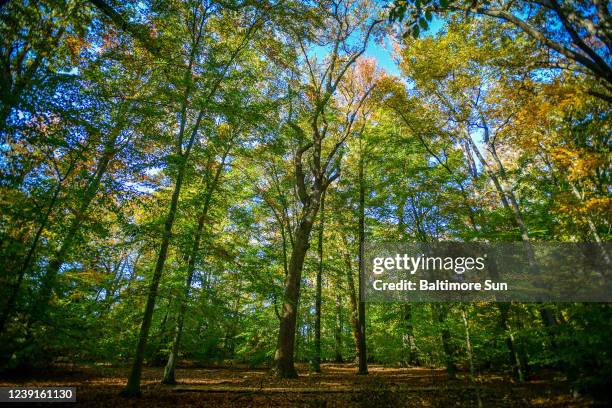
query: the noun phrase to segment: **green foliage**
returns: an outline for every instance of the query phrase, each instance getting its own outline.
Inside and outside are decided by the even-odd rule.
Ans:
[[[323,237],[322,361],[355,360],[355,299],[358,292],[359,182],[365,189],[365,234],[370,242],[517,241],[526,235],[537,241],[608,241],[610,237],[610,106],[591,92],[602,89],[601,81],[577,71],[558,71],[540,63],[551,55],[538,41],[511,26],[446,12],[457,7],[489,7],[489,2],[419,0],[394,4],[389,19],[405,22],[411,38],[398,39],[399,79],[381,71],[372,60],[359,57],[334,86],[312,80],[330,72],[337,76],[354,44],[334,55],[325,45],[334,41],[323,21],[330,18],[324,4],[293,2],[270,10],[251,2],[240,6],[190,1],[132,2],[119,10],[155,38],[155,49],[80,2],[9,2],[0,13],[0,52],[3,63],[0,177],[0,309],[5,323],[0,332],[0,363],[4,369],[63,361],[127,364],[133,357],[178,174],[183,175],[144,361],[163,366],[171,349],[182,303],[186,312],[177,361],[189,360],[202,365],[238,363],[267,367],[274,361],[285,280],[303,203],[297,194],[295,157],[313,127],[313,111],[319,115],[314,127],[325,131],[321,157],[331,157],[326,174],[339,177],[327,189]],[[454,364],[468,371],[470,347],[476,371],[517,372],[518,366],[507,340],[532,372],[551,367],[586,391],[605,387],[611,377],[611,308],[604,304],[507,305],[507,316],[499,304],[368,304],[366,325],[369,360],[389,365],[437,367]],[[305,362],[313,361],[318,234],[313,231],[302,274],[295,358]],[[303,156],[306,182],[314,186],[316,154],[307,148]],[[350,9],[350,22],[367,23],[370,10]],[[434,36],[422,36],[444,15],[446,27]],[[207,9],[201,32],[194,24],[193,10]],[[544,307],[556,318],[553,328],[544,325],[540,313]],[[49,271],[55,260],[61,264],[54,280]],[[465,315],[472,344],[466,343]],[[524,220],[524,230],[517,224],[517,212]],[[560,31],[554,39],[567,43]],[[550,12],[536,9],[540,18]]]

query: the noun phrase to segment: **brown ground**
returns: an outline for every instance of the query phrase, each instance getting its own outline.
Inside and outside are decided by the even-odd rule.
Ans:
[[[59,367],[41,372],[32,377],[0,379],[0,386],[77,386],[77,404],[72,403],[65,406],[124,407],[185,406],[202,407],[347,407],[453,407],[476,406],[476,391],[464,374],[457,381],[448,381],[443,370],[413,368],[401,369],[370,365],[370,376],[357,376],[355,365],[324,364],[320,374],[308,373],[306,366],[300,367],[301,377],[296,380],[279,380],[271,377],[265,369],[231,368],[187,368],[177,370],[177,386],[166,386],[159,384],[163,368],[146,368],[143,373],[142,389],[143,397],[135,399],[126,399],[118,396],[127,376],[128,368],[104,367]],[[566,384],[552,381],[553,375],[548,379],[533,380],[525,384],[514,384],[507,378],[489,375],[480,380],[478,387],[484,407],[577,407],[594,406],[588,398],[572,398]],[[54,407],[62,405],[55,403]]]

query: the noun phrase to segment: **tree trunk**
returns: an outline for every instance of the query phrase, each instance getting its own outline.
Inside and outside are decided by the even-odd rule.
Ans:
[[[443,326],[441,332],[441,338],[445,355],[445,362],[447,370],[447,375],[449,379],[456,379],[457,373],[457,368],[455,362],[455,349],[452,343],[451,333],[445,323],[446,317],[448,311],[445,305],[433,305],[437,322]]]
[[[344,256],[347,269],[347,281],[349,292],[349,297],[351,310],[350,319],[356,351],[356,358],[355,360],[358,364],[359,360],[360,348],[359,346],[361,342],[360,339],[361,333],[359,329],[358,308],[358,299],[353,277],[352,264],[350,259],[350,255],[347,251]],[[345,244],[348,248],[348,243],[345,239]]]
[[[164,317],[162,319],[160,323],[157,336],[153,337],[158,339],[157,345],[153,354],[157,356],[164,344],[168,340],[166,331],[166,327],[172,304],[173,300],[174,300],[172,296],[169,296],[165,309]]]
[[[186,168],[187,156],[182,156],[173,193],[171,200],[170,208],[165,221],[161,245],[151,283],[149,287],[147,300],[138,340],[134,362],[125,389],[120,393],[124,396],[136,396],[140,395],[140,382],[145,350],[154,310],[157,293],[167,255],[172,232],[173,225],[176,214],[180,192]]]
[[[467,350],[471,382],[474,386],[476,395],[478,408],[482,408],[483,405],[480,393],[480,390],[476,380],[475,366],[473,360],[473,352],[470,337],[469,325],[466,311],[465,310],[465,306],[462,306],[461,311],[462,318],[464,325],[465,332],[466,350]]]
[[[198,219],[198,225],[189,257],[187,271],[186,283],[183,291],[183,295],[180,299],[179,308],[171,348],[165,368],[163,378],[161,382],[165,384],[175,384],[175,371],[178,355],[184,322],[184,318],[187,308],[187,303],[189,296],[197,259],[197,255],[200,249],[200,243],[203,229],[210,205],[211,199],[225,164],[225,160],[229,152],[228,148],[224,153],[223,157],[211,183],[208,187],[202,209]]]
[[[336,321],[334,333],[335,347],[335,357],[334,361],[337,363],[343,363],[344,361],[342,354],[342,339],[343,325],[342,306],[342,302],[339,288],[337,288],[336,299],[335,297],[336,317]]]
[[[186,84],[181,103],[179,126],[179,131],[177,136],[176,153],[180,160],[176,180],[168,214],[167,214],[162,235],[162,240],[158,257],[149,290],[134,361],[126,386],[120,394],[127,397],[140,395],[140,382],[143,360],[156,299],[159,284],[166,259],[182,184],[189,156],[206,110],[204,108],[200,110],[193,127],[187,146],[183,150],[183,140],[188,123],[187,116],[187,111],[189,104],[189,99],[192,88],[191,83],[191,77],[193,73],[193,66],[196,56],[198,46],[201,35],[197,35],[196,43],[192,44],[189,63],[184,74],[184,80]],[[208,103],[220,85],[226,70],[223,75],[217,78],[208,93],[204,107]],[[204,26],[205,17],[203,16],[199,26],[201,34]],[[232,56],[230,63],[237,55],[237,51]],[[229,63],[224,69],[229,69]]]
[[[13,104],[10,100],[3,98],[2,106],[0,109],[0,131],[6,132],[4,136],[0,132],[0,141],[4,142],[8,142],[9,138],[8,131],[8,118],[12,109]]]
[[[319,206],[320,192],[319,195],[313,194],[312,202],[303,208],[299,223],[295,232],[294,245],[292,249],[288,273],[286,277],[282,313],[280,323],[279,334],[275,356],[275,365],[276,375],[280,378],[297,378],[297,372],[294,366],[294,357],[295,335],[301,278],[305,256],[309,247],[310,234]]]
[[[323,255],[324,224],[325,210],[325,192],[323,192],[321,196],[320,209],[320,223],[318,245],[318,251],[319,263],[317,271],[316,280],[315,309],[315,337],[314,341],[315,355],[313,361],[313,368],[315,372],[321,372],[321,309],[322,287]]]
[[[189,273],[187,277],[183,295],[183,297],[180,302],[172,344],[167,363],[165,367],[162,382],[164,384],[175,384],[175,370],[183,327],[187,304],[186,300],[188,298],[192,282],[193,273]]]
[[[501,161],[498,156],[494,145],[490,142],[489,147],[489,151],[498,167],[498,170],[504,185],[500,186],[502,195],[505,193],[508,198],[516,223],[520,231],[522,239],[525,243],[530,241],[527,227],[517,201],[516,197],[507,177],[505,169]],[[535,258],[532,251],[528,251],[528,256],[532,257],[535,263]]]
[[[509,304],[504,302],[496,303],[500,312],[500,328],[507,334],[506,342],[509,352],[509,361],[513,369],[513,374],[518,382],[523,382],[526,380],[528,369],[528,363],[526,357],[517,349],[517,345],[513,334],[508,322]]]
[[[412,319],[412,305],[408,303],[403,305],[403,318],[405,329],[403,336],[403,340],[404,346],[407,352],[406,357],[404,363],[405,366],[419,366],[420,364],[419,358],[414,335],[414,331]]]
[[[362,146],[362,139],[360,139],[359,181],[359,312],[358,316],[359,326],[359,365],[358,374],[363,375],[368,375],[366,341],[365,301],[364,297],[365,289],[363,286],[364,282],[363,276],[365,268],[364,261],[365,229],[365,191],[364,168],[364,160]]]

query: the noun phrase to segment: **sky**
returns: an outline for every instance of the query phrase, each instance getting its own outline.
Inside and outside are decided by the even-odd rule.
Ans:
[[[400,76],[400,72],[397,64],[394,60],[393,55],[392,42],[389,37],[385,37],[383,45],[370,40],[365,53],[366,57],[372,57],[376,59],[378,65],[384,69],[389,74],[397,76]],[[444,21],[434,17],[430,23],[428,29],[421,34],[424,36],[434,36],[443,28]]]
[[[373,40],[370,40],[366,48],[364,56],[374,58],[376,61],[378,66],[384,69],[389,74],[397,76],[401,75],[398,65],[395,61],[393,55],[394,54],[392,46],[393,41],[387,36],[385,36],[383,45]],[[435,17],[434,17],[430,23],[429,29],[422,33],[423,36],[432,36],[437,34],[443,27],[444,21]],[[329,50],[327,47],[314,47],[311,52],[321,61]],[[357,36],[355,36],[355,41],[357,41]]]

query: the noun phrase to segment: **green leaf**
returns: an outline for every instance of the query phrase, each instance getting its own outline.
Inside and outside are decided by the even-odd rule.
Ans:
[[[426,20],[422,17],[419,19],[419,23],[420,27],[424,30],[427,30],[428,28],[428,24]]]
[[[406,10],[406,8],[404,7],[402,7],[398,10],[397,15],[399,22],[402,22],[404,18]]]

